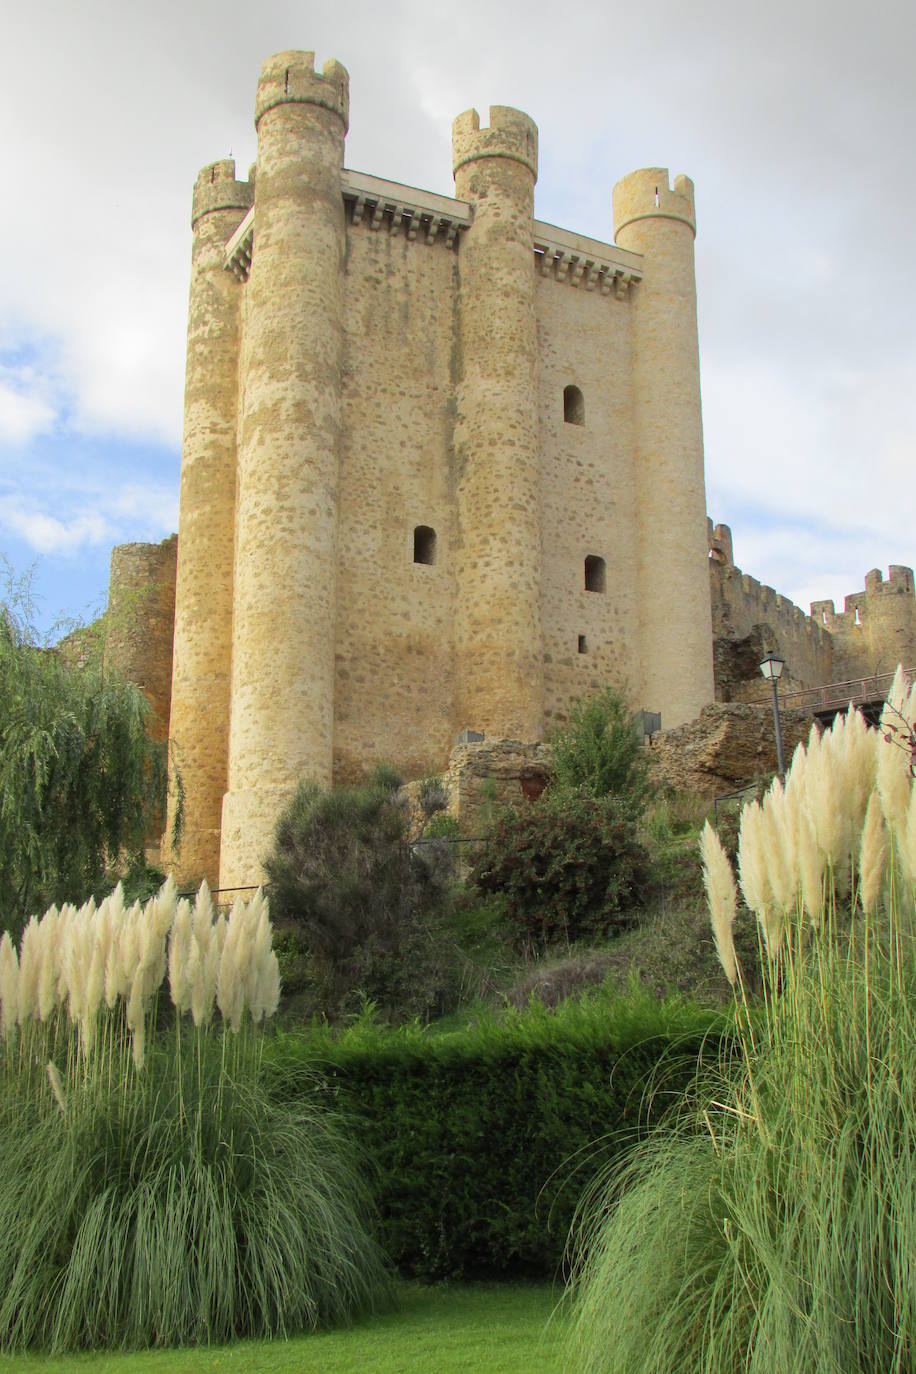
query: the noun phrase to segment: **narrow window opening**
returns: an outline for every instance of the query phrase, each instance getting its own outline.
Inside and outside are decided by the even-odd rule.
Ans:
[[[587,652],[587,640],[585,634],[580,634],[578,637],[578,654],[584,654]]]
[[[858,605],[855,609],[855,622],[856,626],[861,625],[860,611]]]
[[[604,559],[598,556],[589,555],[585,560],[585,590],[591,592],[604,593],[606,589],[606,563]]]
[[[654,200],[655,208],[659,208],[659,197],[658,188],[656,185],[655,189]]]
[[[289,69],[287,68],[285,72],[285,93],[288,94],[289,92]]]
[[[576,385],[570,385],[564,388],[563,399],[564,422],[581,426],[585,424],[585,410],[583,393]]]
[[[435,530],[430,527],[420,525],[414,528],[413,553],[413,560],[415,564],[434,565],[436,560],[436,548],[437,538]]]

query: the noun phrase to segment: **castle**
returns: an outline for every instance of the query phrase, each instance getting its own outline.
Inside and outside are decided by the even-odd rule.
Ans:
[[[503,106],[460,114],[453,124],[454,199],[344,168],[349,76],[334,60],[318,72],[309,52],[284,52],[264,62],[256,95],[257,162],[243,182],[228,159],[202,169],[193,192],[193,238],[177,566],[174,541],[114,551],[112,597],[133,582],[155,586],[160,616],[142,638],[121,647],[124,669],[142,681],[152,660],[171,661],[170,688],[149,688],[162,734],[166,718],[186,797],[179,871],[230,887],[256,881],[278,811],[301,775],[326,784],[358,778],[377,759],[393,760],[411,777],[443,768],[460,731],[537,742],[573,701],[612,683],[626,686],[634,706],[660,713],[665,728],[692,719],[714,696],[712,575],[731,618],[724,637],[736,642],[751,633],[761,589],[734,569],[726,527],[707,530],[694,272],[695,194],[690,179],[655,168],[633,172],[613,187],[613,245],[535,220],[538,130],[528,115]],[[811,622],[774,595],[770,608],[824,670],[834,626]],[[915,645],[912,576],[909,572],[909,641]],[[156,621],[163,652],[150,650]]]

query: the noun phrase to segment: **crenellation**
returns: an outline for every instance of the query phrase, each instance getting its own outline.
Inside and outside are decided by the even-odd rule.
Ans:
[[[852,612],[822,608],[836,634],[734,566],[731,529],[707,521],[696,308],[694,187],[689,178],[651,167],[626,175],[612,190],[614,242],[605,243],[534,219],[539,131],[527,113],[496,104],[485,127],[473,109],[453,123],[454,196],[443,196],[344,168],[350,92],[345,68],[331,60],[317,71],[313,52],[288,51],[264,62],[254,103],[259,157],[243,183],[229,158],[202,169],[192,196],[193,238],[169,735],[186,790],[186,833],[176,871],[226,886],[257,882],[276,815],[300,776],[325,784],[358,780],[378,761],[391,760],[415,778],[446,769],[456,735],[479,732],[494,756],[512,739],[512,754],[538,749],[547,729],[567,718],[572,702],[611,685],[628,691],[633,707],[661,712],[665,729],[692,719],[725,687],[725,668],[736,691],[767,647],[784,652],[793,682],[827,681],[842,643],[908,643],[913,574],[893,565],[887,582],[871,572]]]
[[[200,219],[209,214],[223,210],[234,210],[247,211],[253,202],[254,189],[252,181],[244,182],[235,179],[235,160],[223,159],[204,167],[199,173],[195,183],[192,200],[191,228],[195,229]]]
[[[334,59],[327,59],[320,73],[315,69],[315,52],[288,50],[267,59],[262,66],[255,107],[255,125],[257,129],[264,114],[280,105],[300,103],[322,107],[339,116],[346,132],[349,122],[349,78],[347,70]]]

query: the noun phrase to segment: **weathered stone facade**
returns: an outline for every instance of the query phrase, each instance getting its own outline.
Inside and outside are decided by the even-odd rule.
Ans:
[[[737,570],[710,566],[706,526],[694,265],[695,212],[692,182],[654,167],[623,177],[612,193],[615,243],[600,242],[534,219],[538,130],[527,114],[491,106],[488,127],[470,110],[453,123],[454,199],[344,168],[349,101],[348,73],[335,61],[316,72],[312,53],[286,52],[265,61],[256,93],[257,164],[241,182],[230,159],[203,168],[194,187],[192,264],[171,691],[156,689],[186,793],[180,874],[229,887],[256,882],[278,809],[302,774],[326,784],[357,779],[381,758],[395,762],[410,778],[444,770],[462,729],[536,745],[577,699],[617,684],[637,708],[660,712],[665,730],[692,719],[713,699],[713,615],[722,645],[759,633],[759,609]],[[827,658],[828,627],[799,630],[795,611],[778,625],[806,645],[805,676]]]
[[[337,62],[316,73],[312,54],[289,51],[265,62],[256,97],[257,175],[238,182],[231,161],[205,168],[196,184],[171,728],[186,790],[186,829],[179,867],[230,886],[255,881],[277,810],[300,774],[328,783],[356,778],[380,757],[395,760],[410,776],[444,768],[461,728],[533,742],[579,698],[613,681],[671,725],[690,718],[713,696],[693,254],[693,185],[656,168],[626,177],[614,194],[615,247],[542,224],[533,217],[538,130],[527,114],[495,105],[484,128],[475,110],[457,117],[453,131],[454,200],[344,170],[349,78]]]
[[[787,692],[834,682],[844,682],[891,672],[902,662],[907,668],[916,666],[916,599],[913,570],[892,564],[887,582],[876,568],[865,575],[865,590],[845,596],[844,612],[835,613],[832,600],[813,602],[808,616],[789,600],[734,566],[731,529],[708,521],[710,592],[717,701],[759,701],[768,695],[757,668],[767,649],[779,654],[786,661],[782,690]]]

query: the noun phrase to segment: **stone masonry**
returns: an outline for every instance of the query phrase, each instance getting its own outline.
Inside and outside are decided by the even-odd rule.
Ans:
[[[722,555],[724,525],[711,562],[706,520],[694,263],[694,184],[656,167],[626,175],[613,189],[613,243],[594,240],[534,218],[539,136],[528,114],[503,106],[460,114],[453,125],[454,199],[344,167],[350,101],[348,72],[334,60],[316,72],[313,53],[289,51],[265,61],[255,96],[258,160],[244,181],[228,159],[202,169],[192,197],[192,256],[177,565],[149,568],[158,586],[174,578],[174,633],[148,647],[157,665],[137,666],[168,732],[185,791],[185,833],[173,865],[182,880],[203,876],[225,888],[258,882],[278,811],[302,775],[326,785],[361,778],[376,761],[390,760],[413,779],[444,770],[460,731],[519,742],[521,758],[565,717],[571,703],[613,683],[670,729],[690,721],[714,698],[713,646],[748,641],[728,669],[736,683],[772,609],[783,641],[805,645],[805,676],[827,665],[836,627],[852,646],[857,631],[826,610],[812,628],[761,595]],[[914,596],[894,601],[907,569],[895,569],[859,616],[897,625],[904,643]],[[123,560],[115,551],[111,596],[117,598]]]

